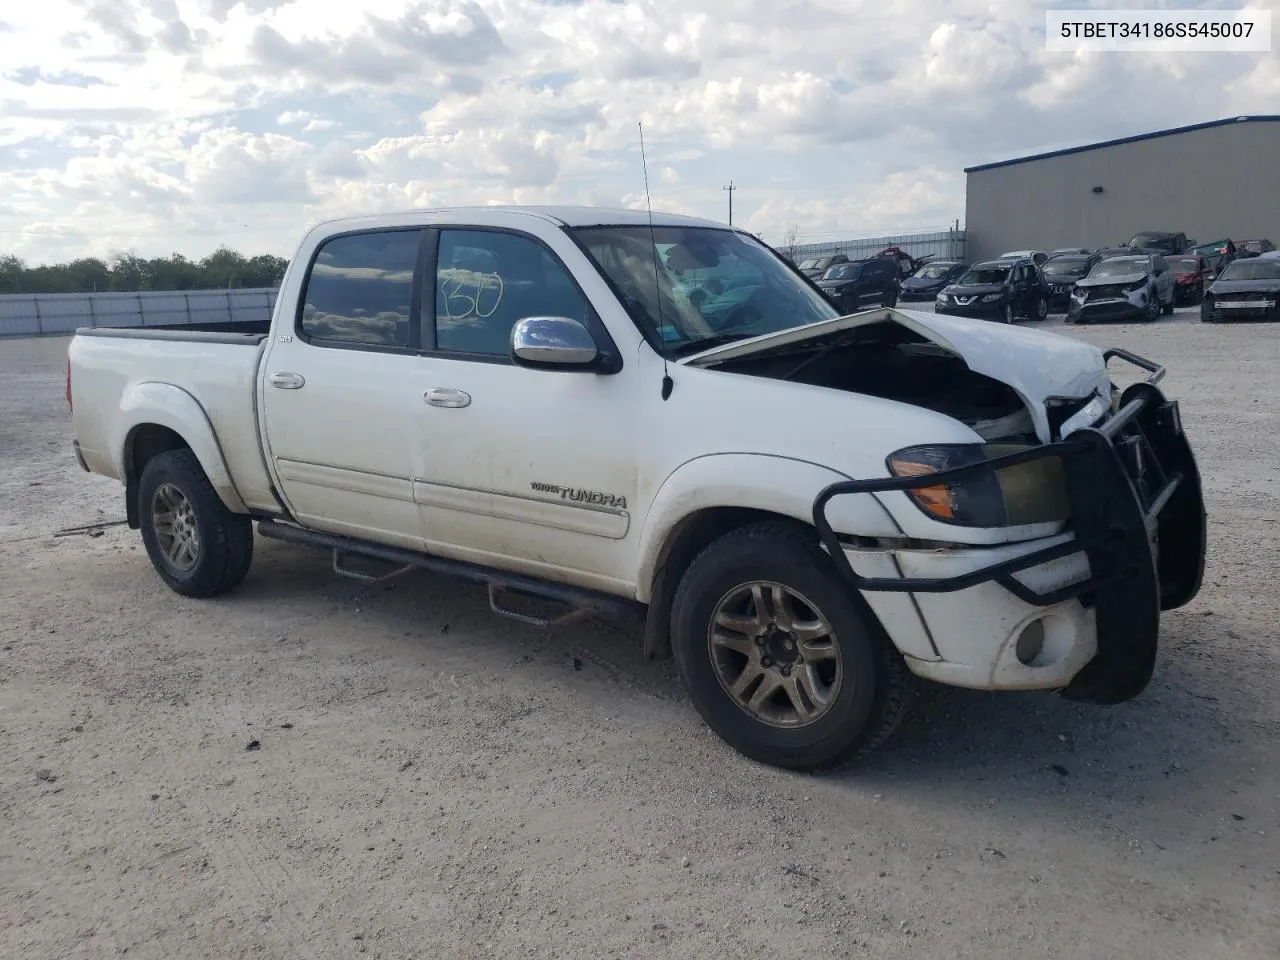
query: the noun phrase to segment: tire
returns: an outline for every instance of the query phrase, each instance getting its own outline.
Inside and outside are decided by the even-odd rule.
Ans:
[[[713,731],[740,753],[759,762],[788,769],[815,770],[836,766],[871,752],[893,733],[910,703],[911,677],[903,660],[854,590],[845,585],[811,529],[795,523],[768,521],[735,530],[714,541],[697,556],[682,576],[672,607],[672,645],[679,672],[696,709]],[[775,630],[779,621],[828,631],[810,640]],[[802,657],[809,650],[809,663],[791,673],[768,656]],[[726,623],[712,634],[718,613],[740,625],[738,630]],[[766,691],[766,684],[773,692],[754,709],[746,702]],[[767,609],[762,617],[755,592],[762,594]],[[729,691],[734,683],[743,684],[740,699]],[[797,697],[811,715],[807,719],[796,705]],[[756,638],[766,622],[773,624],[770,632]],[[828,700],[808,695],[825,690]],[[787,602],[778,604],[779,589]]]
[[[1002,314],[1002,321],[1006,324],[1012,325],[1014,322],[1014,311],[1011,303],[1007,302],[1004,306]]]
[[[1049,307],[1048,300],[1042,295],[1037,299],[1035,311],[1032,319],[1038,321],[1042,321],[1046,320],[1049,312]]]
[[[1169,303],[1162,306],[1162,311],[1164,315],[1169,316],[1173,315],[1175,308],[1174,301],[1171,299]]]
[[[1155,322],[1159,317],[1163,309],[1158,297],[1158,295],[1154,295],[1150,301],[1147,313],[1145,318],[1146,322]]]
[[[1210,323],[1214,322],[1212,315],[1212,309],[1210,304],[1202,300],[1200,307],[1200,320],[1204,323]]]
[[[253,526],[249,516],[231,512],[220,500],[195,455],[186,448],[159,453],[147,463],[138,482],[138,508],[143,542],[153,565],[163,581],[174,591],[187,597],[208,598],[236,587],[248,573],[253,553]],[[194,538],[171,532],[176,524],[182,530],[194,530]],[[190,544],[190,550],[183,549],[180,542]]]

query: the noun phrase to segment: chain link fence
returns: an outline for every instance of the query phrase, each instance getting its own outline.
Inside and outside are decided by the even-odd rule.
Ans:
[[[270,319],[276,300],[277,288],[254,288],[229,290],[156,291],[129,293],[24,294],[0,295],[0,338],[57,335],[68,335],[81,327],[165,326],[216,323],[262,322]]]
[[[965,231],[960,228],[931,233],[891,236],[828,242],[795,244],[792,259],[796,262],[808,257],[842,254],[852,260],[867,258],[890,246],[897,247],[916,259],[928,256],[936,260],[952,260],[963,261],[965,253]],[[778,248],[786,256],[790,251],[786,248]]]

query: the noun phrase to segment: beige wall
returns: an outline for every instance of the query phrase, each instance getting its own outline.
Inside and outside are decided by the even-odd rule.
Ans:
[[[1122,243],[1141,229],[1180,231],[1199,241],[1266,237],[1280,244],[1280,121],[1256,121],[1231,124],[969,173],[967,177],[966,220],[966,254],[969,261],[991,258],[1008,249],[1050,249],[1073,246],[1097,247]],[[1103,186],[1102,194],[1091,193],[1093,186]]]

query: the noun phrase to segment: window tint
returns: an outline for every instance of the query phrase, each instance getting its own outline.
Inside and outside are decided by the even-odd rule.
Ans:
[[[497,232],[444,229],[440,235],[436,287],[436,343],[438,350],[507,356],[509,352],[510,330],[518,320],[532,316],[560,316],[587,323],[588,305],[564,267],[544,247],[529,238]]]
[[[420,230],[367,233],[334,238],[322,244],[306,281],[300,329],[305,336],[330,341],[391,347],[407,347],[416,339],[410,324],[413,278],[417,259]]]

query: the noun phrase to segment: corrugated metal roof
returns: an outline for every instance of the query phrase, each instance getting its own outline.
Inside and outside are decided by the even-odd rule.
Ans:
[[[968,173],[1035,161],[1153,139],[1181,134],[1193,131],[1246,122],[1273,122],[1280,121],[1280,115],[1254,115],[1228,118],[1162,130],[1075,147],[1062,149],[1023,157],[983,164],[965,168],[963,172]]]

